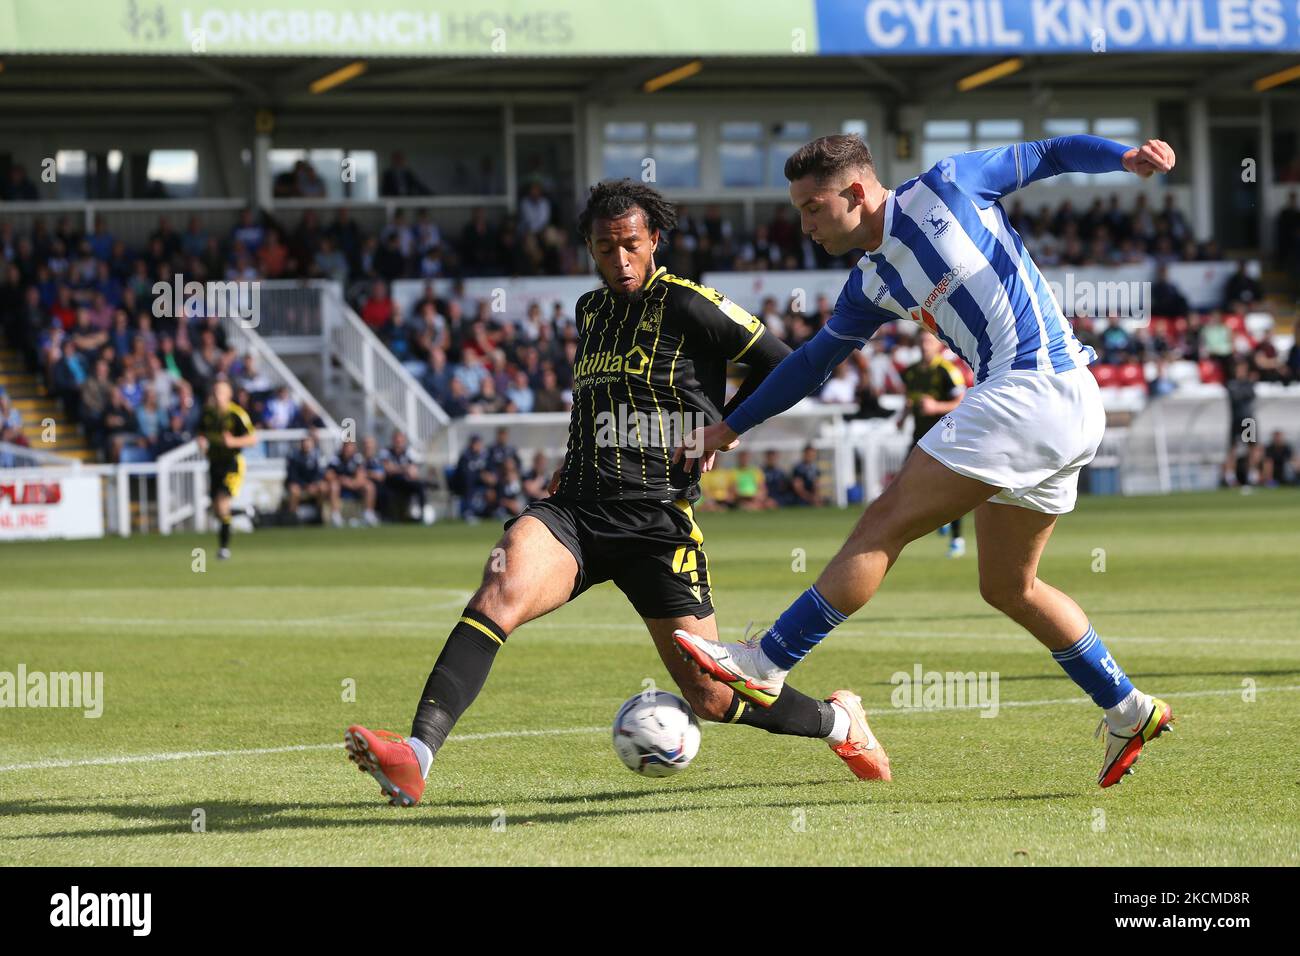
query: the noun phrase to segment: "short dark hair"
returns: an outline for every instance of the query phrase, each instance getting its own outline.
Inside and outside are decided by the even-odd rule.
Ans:
[[[586,206],[578,216],[578,231],[584,241],[590,239],[593,224],[596,219],[610,219],[622,217],[635,209],[640,209],[643,213],[650,231],[670,232],[677,225],[677,212],[675,206],[653,187],[625,178],[618,180],[606,180],[591,187]]]
[[[857,134],[837,134],[822,137],[805,144],[787,159],[784,168],[784,176],[791,182],[812,175],[817,183],[824,183],[845,169],[866,168],[875,173],[874,161],[868,147]]]

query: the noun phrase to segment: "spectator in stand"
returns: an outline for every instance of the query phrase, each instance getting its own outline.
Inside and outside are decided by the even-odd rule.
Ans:
[[[1258,280],[1247,274],[1247,263],[1243,260],[1238,263],[1236,271],[1226,282],[1223,294],[1224,309],[1231,311],[1233,303],[1240,303],[1248,307],[1262,298],[1262,287]]]
[[[501,250],[497,231],[488,224],[486,212],[482,207],[477,207],[472,211],[470,222],[466,224],[461,236],[459,250],[463,273],[468,276],[500,275],[502,267]]]
[[[772,507],[784,507],[795,503],[795,498],[791,483],[790,477],[780,465],[778,452],[774,450],[767,450],[764,456],[764,464],[762,472],[764,488]]]
[[[336,528],[343,527],[342,500],[360,500],[364,507],[363,520],[366,525],[375,526],[380,522],[375,511],[376,489],[366,473],[366,461],[354,442],[343,442],[338,455],[331,461],[326,469],[325,476],[329,491],[329,522]]]
[[[260,425],[269,430],[285,430],[291,428],[298,415],[298,408],[288,386],[280,386],[275,392],[273,396],[266,401],[264,414]]]
[[[1266,487],[1297,484],[1297,472],[1300,468],[1300,461],[1297,457],[1293,446],[1287,442],[1283,431],[1275,430],[1268,445],[1264,448],[1261,478]]]
[[[239,222],[233,230],[231,236],[232,242],[240,244],[248,254],[254,255],[260,247],[265,237],[264,227],[259,223],[253,209],[249,208],[241,212]]]
[[[297,521],[300,506],[305,502],[315,505],[320,515],[325,516],[330,499],[330,488],[326,478],[325,461],[319,449],[314,430],[301,440],[298,448],[289,456],[286,466],[286,503],[288,513]]]
[[[423,196],[431,195],[431,191],[408,166],[404,152],[394,151],[391,156],[390,165],[383,175],[381,183],[381,195],[388,197]]]
[[[1154,376],[1147,383],[1148,396],[1152,399],[1160,398],[1175,391],[1177,386],[1170,378],[1168,372],[1168,360],[1163,357],[1156,359],[1156,364]]]
[[[22,202],[34,202],[40,199],[39,193],[36,187],[27,176],[26,169],[21,165],[15,164],[10,167],[8,180],[0,197],[3,201]]]
[[[1297,190],[1289,190],[1287,204],[1279,213],[1276,222],[1276,234],[1275,241],[1278,265],[1282,268],[1300,272],[1300,203]]]
[[[361,312],[361,318],[372,331],[381,336],[393,318],[396,308],[395,304],[389,295],[388,286],[384,281],[374,281],[371,286],[370,294]]]
[[[1248,360],[1240,357],[1233,362],[1233,374],[1226,384],[1230,408],[1229,440],[1228,453],[1224,465],[1224,484],[1230,487],[1239,483],[1252,484],[1257,480],[1262,452],[1257,438],[1256,397],[1253,371]],[[1244,475],[1240,464],[1244,458],[1245,464]]]
[[[817,463],[817,450],[811,445],[806,445],[802,453],[802,459],[794,468],[791,474],[791,490],[794,496],[794,503],[807,506],[819,506],[825,501],[818,491],[819,481],[819,471]]]
[[[818,395],[820,401],[829,404],[853,404],[856,399],[858,380],[856,370],[850,362],[842,362],[833,371],[831,377],[825,384]]]
[[[0,389],[0,441],[25,447],[30,446],[23,430],[23,422],[21,413],[6,392]]]
[[[1289,383],[1300,383],[1300,318],[1298,317],[1293,328],[1292,344],[1288,354],[1286,366],[1286,375]]]
[[[535,452],[531,467],[523,477],[523,486],[524,492],[529,502],[548,497],[551,492],[551,487],[553,475],[549,468],[545,453],[539,450]]]
[[[395,504],[398,515],[406,511],[413,520],[422,520],[430,524],[432,518],[427,505],[426,483],[421,479],[418,466],[411,454],[406,433],[396,429],[388,447],[381,452],[380,459],[384,473],[382,489],[387,506],[385,510],[391,513]]]
[[[450,482],[450,490],[460,497],[461,514],[464,519],[472,521],[486,515],[486,492],[488,483],[484,477],[489,474],[488,461],[481,436],[473,434],[458,460]]]
[[[519,227],[521,236],[539,235],[551,223],[552,217],[551,202],[544,193],[542,183],[535,180],[529,183],[526,193],[519,201]]]
[[[514,517],[521,513],[528,503],[517,458],[509,458],[504,461],[496,484],[490,492],[490,496],[495,502],[497,515],[501,517]]]
[[[1131,335],[1121,326],[1119,316],[1112,314],[1108,319],[1108,324],[1100,336],[1103,349],[1103,361],[1112,364],[1128,361],[1133,355],[1133,340]]]
[[[1151,291],[1151,315],[1159,317],[1183,317],[1189,314],[1188,303],[1184,295],[1168,278],[1168,265],[1162,265],[1157,268]]]
[[[165,453],[195,440],[195,432],[187,426],[185,419],[181,414],[174,412],[169,416],[167,425],[158,439],[156,455],[160,456]]]
[[[742,510],[769,510],[776,507],[776,502],[768,496],[763,470],[752,464],[750,452],[742,449],[737,455],[734,480],[736,504]]]

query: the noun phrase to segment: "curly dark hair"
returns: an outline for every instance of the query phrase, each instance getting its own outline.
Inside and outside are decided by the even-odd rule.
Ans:
[[[678,224],[676,206],[655,189],[647,185],[625,178],[618,180],[606,180],[591,187],[586,206],[579,215],[577,225],[579,233],[585,242],[590,239],[592,227],[595,220],[617,218],[625,215],[635,208],[642,209],[650,231],[658,230],[662,233],[670,231]]]

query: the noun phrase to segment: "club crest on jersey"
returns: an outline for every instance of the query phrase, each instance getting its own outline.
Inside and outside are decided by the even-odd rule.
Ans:
[[[662,304],[657,304],[655,308],[642,317],[637,326],[638,331],[657,332],[662,321],[663,315],[663,308]]]
[[[940,203],[936,203],[926,212],[921,221],[923,230],[933,239],[939,239],[949,228],[952,222],[945,214],[945,207]]]

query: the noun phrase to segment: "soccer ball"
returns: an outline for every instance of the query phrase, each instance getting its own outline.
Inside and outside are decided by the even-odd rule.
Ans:
[[[619,709],[613,725],[613,746],[621,761],[632,771],[647,777],[664,777],[678,773],[689,765],[699,751],[701,736],[698,722],[685,701],[672,693],[655,689],[630,697]]]

